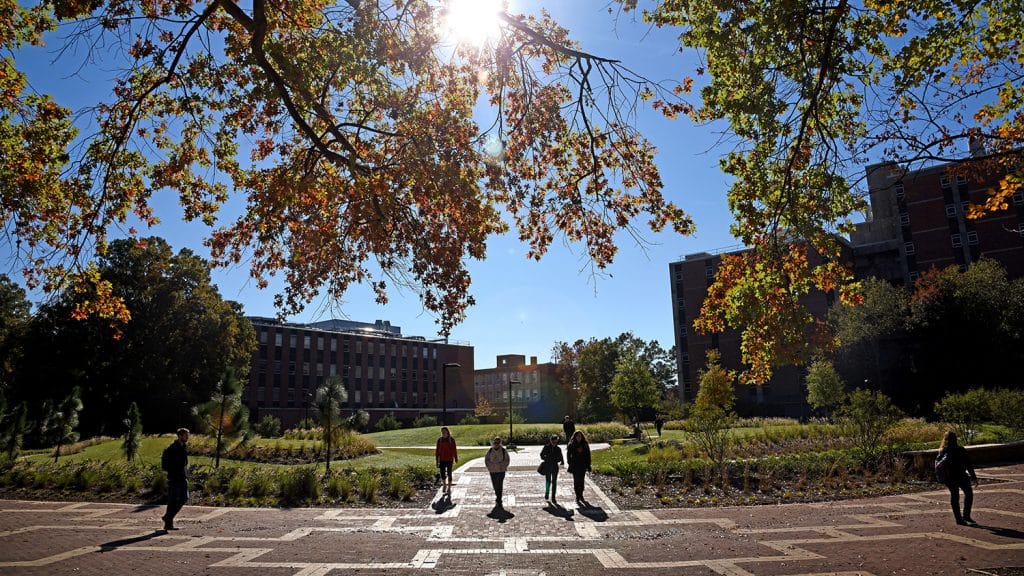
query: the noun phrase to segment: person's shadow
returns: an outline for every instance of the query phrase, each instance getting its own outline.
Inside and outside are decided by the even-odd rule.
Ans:
[[[560,504],[549,502],[547,506],[543,509],[550,514],[557,517],[563,518],[567,521],[574,521],[574,512],[561,506]]]
[[[507,510],[501,505],[496,505],[487,516],[498,521],[498,523],[504,523],[516,516],[513,513]]]
[[[998,536],[1015,539],[1024,539],[1024,533],[1019,530],[1008,528],[991,526],[981,525],[980,524],[974,527],[987,530],[992,534]]]
[[[455,507],[455,505],[452,501],[450,495],[445,494],[436,501],[431,503],[431,507],[435,512],[437,514],[441,514]]]
[[[608,520],[608,515],[602,508],[593,506],[583,500],[583,506],[578,508],[580,514],[595,522],[604,522]]]
[[[122,547],[141,542],[147,541],[158,536],[167,534],[167,530],[155,530],[154,532],[140,536],[107,542],[100,545],[100,553],[110,552]]]

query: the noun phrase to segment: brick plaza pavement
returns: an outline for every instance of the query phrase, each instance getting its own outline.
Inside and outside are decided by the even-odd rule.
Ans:
[[[451,508],[395,509],[267,509],[185,507],[179,518],[180,532],[159,532],[161,508],[101,503],[0,501],[0,575],[63,574],[112,576],[116,574],[317,576],[397,574],[404,575],[436,574],[525,576],[538,574],[679,575],[786,575],[979,574],[970,570],[1024,565],[1024,465],[985,468],[979,474],[1000,481],[983,484],[976,492],[974,516],[980,527],[955,526],[945,491],[828,503],[698,509],[622,510],[589,482],[585,498],[595,507],[581,511],[574,506],[570,475],[560,475],[559,498],[565,509],[545,505],[542,478],[536,472],[537,448],[515,455],[505,486],[504,514],[496,513],[489,477],[478,459],[457,470]]]

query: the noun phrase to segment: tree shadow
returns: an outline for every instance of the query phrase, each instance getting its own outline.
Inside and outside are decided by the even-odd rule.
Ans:
[[[500,523],[504,523],[516,516],[513,513],[507,510],[503,507],[499,505],[500,506],[495,506],[487,516],[488,517],[496,520]]]
[[[167,534],[167,530],[155,530],[154,532],[140,536],[112,541],[100,545],[100,553],[110,552],[122,547],[141,542],[147,541],[158,536]]]
[[[563,518],[568,521],[574,521],[574,511],[567,509],[556,503],[549,503],[543,510],[554,516]]]

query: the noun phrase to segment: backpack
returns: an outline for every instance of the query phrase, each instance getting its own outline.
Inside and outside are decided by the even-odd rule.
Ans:
[[[173,444],[167,446],[162,453],[161,460],[161,468],[166,472],[171,472],[171,462],[172,458],[171,451]]]
[[[949,457],[948,453],[941,453],[936,459],[934,466],[936,477],[939,482],[946,483],[949,478],[949,468],[948,463]]]

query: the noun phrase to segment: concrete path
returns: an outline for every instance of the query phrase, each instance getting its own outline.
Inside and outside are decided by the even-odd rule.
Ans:
[[[547,575],[800,575],[965,574],[968,570],[1024,565],[1024,465],[987,468],[980,475],[1003,480],[977,489],[975,515],[981,527],[955,526],[945,491],[830,503],[700,509],[621,510],[591,483],[585,497],[595,508],[574,508],[570,475],[560,475],[558,498],[567,508],[553,508],[543,501],[543,478],[536,473],[538,448],[516,453],[505,486],[504,513],[496,509],[489,478],[479,458],[458,469],[450,507],[414,509],[259,509],[186,507],[179,518],[180,532],[159,532],[161,508],[95,503],[0,501],[0,575],[57,574],[180,574],[298,576],[401,574]]]

